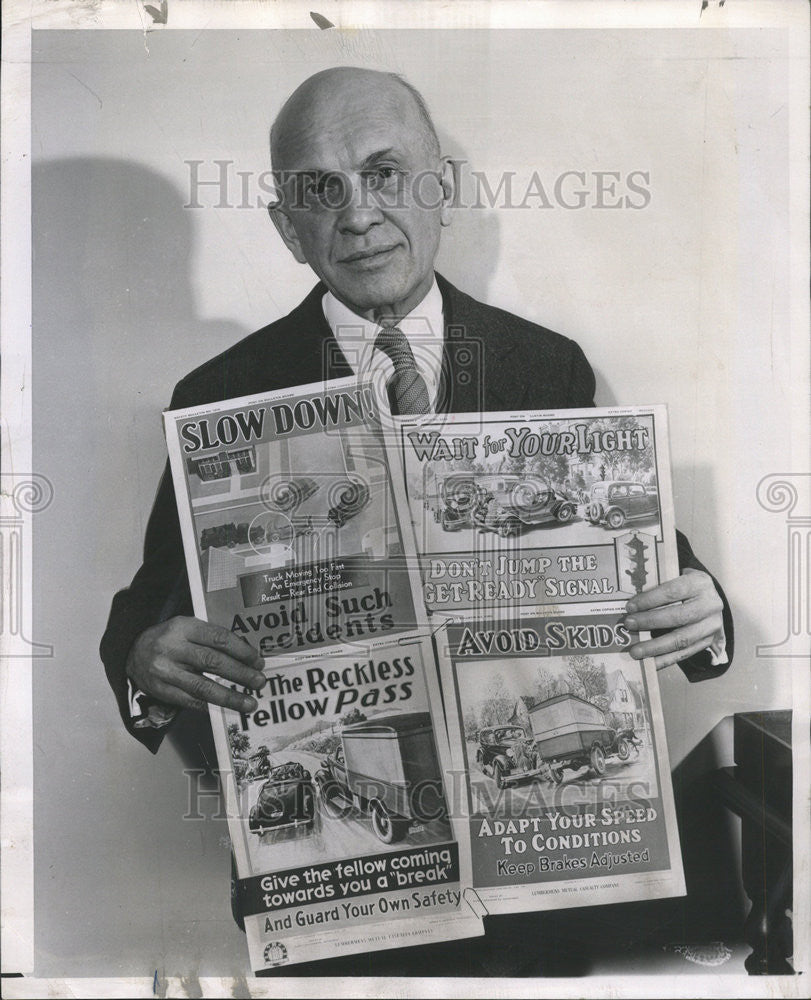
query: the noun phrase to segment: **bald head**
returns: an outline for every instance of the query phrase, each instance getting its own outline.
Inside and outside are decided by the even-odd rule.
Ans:
[[[297,261],[309,264],[330,291],[356,314],[390,322],[408,314],[426,296],[434,281],[433,266],[439,247],[441,229],[449,224],[455,187],[451,160],[441,158],[436,134],[421,97],[410,85],[393,74],[349,67],[326,70],[309,78],[288,98],[271,130],[271,155],[279,197],[269,208],[272,221]]]
[[[315,164],[305,162],[315,135],[333,133],[338,122],[345,123],[347,109],[354,110],[359,119],[369,116],[380,116],[399,123],[411,141],[422,143],[430,156],[438,158],[440,149],[436,131],[424,100],[416,88],[396,74],[354,67],[336,67],[314,74],[302,83],[286,101],[273,124],[270,133],[271,160],[274,171],[312,168]]]

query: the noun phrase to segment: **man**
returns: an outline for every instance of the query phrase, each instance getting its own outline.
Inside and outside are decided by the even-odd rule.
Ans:
[[[571,408],[593,406],[594,376],[579,346],[564,337],[471,298],[433,272],[442,228],[450,225],[455,181],[450,160],[441,156],[436,133],[421,97],[395,75],[340,67],[307,79],[286,102],[271,131],[271,156],[281,195],[270,216],[294,258],[309,265],[321,281],[293,312],[252,335],[181,380],[170,403],[177,408],[349,375],[363,368],[383,367],[394,407],[403,412]],[[100,651],[125,724],[154,753],[177,709],[205,707],[206,702],[252,712],[255,700],[228,687],[229,681],[258,691],[263,681],[261,657],[245,640],[193,618],[174,494],[167,466],[147,528],[143,564],[129,587],[116,595]],[[678,662],[690,681],[717,676],[726,669],[732,650],[732,623],[728,606],[682,536],[678,536],[681,576],[630,600],[626,622],[630,631],[655,630],[656,637],[631,645],[633,657],[654,656],[660,669]],[[468,380],[455,379],[459,363],[447,329],[463,330],[464,343],[481,345],[480,369]],[[472,973],[477,966],[463,943],[434,954],[440,970]],[[331,971],[356,971],[356,965],[336,965]]]
[[[397,352],[375,346],[381,328],[405,333],[419,326],[419,407],[452,411],[593,406],[594,376],[580,348],[566,338],[476,301],[454,288],[432,270],[443,227],[450,225],[454,192],[453,163],[441,156],[436,133],[420,95],[395,75],[352,68],[335,68],[311,76],[288,99],[271,130],[271,156],[281,195],[270,216],[294,258],[311,267],[321,281],[294,312],[247,338],[180,381],[172,398],[172,407],[200,404],[349,374],[368,363],[390,365]],[[167,468],[147,527],[144,563],[129,588],[116,595],[100,652],[126,724],[154,753],[162,739],[161,727],[178,708],[204,708],[206,702],[252,712],[255,700],[228,688],[228,681],[256,690],[263,682],[260,655],[239,637],[193,618],[173,491]],[[657,636],[631,646],[632,656],[654,656],[659,669],[678,662],[690,681],[719,675],[730,661],[732,618],[713,581],[679,535],[680,576],[630,600],[626,622],[631,631],[656,630]],[[453,385],[454,351],[443,332],[451,325],[482,346],[481,370],[464,385]]]

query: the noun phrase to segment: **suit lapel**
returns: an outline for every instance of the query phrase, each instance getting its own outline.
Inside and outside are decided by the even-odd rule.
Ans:
[[[513,410],[520,406],[526,391],[526,381],[530,373],[507,361],[517,348],[516,339],[506,326],[493,327],[493,312],[459,291],[438,273],[437,278],[443,300],[444,333],[441,412],[472,412]],[[294,376],[287,384],[302,384],[349,376],[354,373],[326,320],[321,303],[327,288],[320,281],[301,304],[289,316],[287,361]],[[278,361],[269,356],[267,365],[277,365]]]
[[[321,300],[328,289],[320,281],[300,305],[288,316],[288,328],[286,335],[289,345],[286,355],[285,362],[292,375],[292,380],[286,380],[286,385],[314,383],[353,375],[353,371],[341,349],[324,316]],[[266,361],[269,367],[277,366],[280,359],[269,356]]]
[[[459,291],[438,273],[437,280],[442,293],[445,330],[443,357],[443,378],[445,385],[443,412],[479,412],[515,409],[524,397],[525,381],[520,376],[515,365],[505,363],[517,346],[515,339],[508,329],[493,330],[486,322],[478,303]]]

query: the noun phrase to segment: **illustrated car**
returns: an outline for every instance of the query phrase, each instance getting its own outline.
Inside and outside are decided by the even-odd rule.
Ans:
[[[605,481],[593,484],[590,491],[590,498],[586,510],[586,515],[591,524],[601,524],[612,529],[619,529],[628,521],[658,516],[659,504],[658,492],[639,483],[630,481]]]
[[[626,738],[608,725],[605,713],[596,705],[576,695],[562,694],[541,702],[528,709],[536,753],[550,766],[552,776],[558,784],[563,780],[563,768],[579,769],[587,765],[599,777],[605,773],[607,757],[616,755],[623,762],[630,756],[631,748]]]
[[[270,773],[272,764],[269,751],[266,746],[262,746],[257,751],[247,758],[244,776],[244,780],[251,781],[268,777]]]
[[[267,832],[300,826],[312,828],[315,820],[315,793],[311,774],[300,763],[292,761],[272,767],[267,779],[261,787],[255,804],[249,812],[249,828],[251,832],[261,835]]]
[[[319,484],[311,477],[300,476],[284,480],[282,479],[271,482],[266,500],[268,506],[285,513],[292,511],[299,506],[319,489]]]
[[[357,515],[369,503],[370,493],[368,486],[364,483],[351,481],[346,481],[337,488],[333,490],[331,498],[335,501],[328,511],[328,517],[339,529],[351,518]]]
[[[437,513],[437,518],[444,531],[455,531],[472,525],[471,514],[472,508],[476,500],[475,493],[469,496],[465,495],[451,495],[445,500],[443,505]]]
[[[299,535],[313,534],[314,529],[312,516],[295,516],[291,519],[280,513],[264,513],[257,516],[250,525],[246,522],[224,524],[201,529],[200,548],[202,553],[211,548],[226,548],[233,549],[239,546],[256,547],[279,542],[287,543]]]
[[[535,749],[533,740],[522,727],[515,725],[504,725],[480,729],[476,754],[477,764],[484,774],[494,779],[499,790],[526,778],[533,777],[541,772],[541,762]]]
[[[246,521],[238,524],[231,522],[226,524],[202,528],[200,543],[201,552],[211,547],[226,547],[231,548],[241,544],[247,544],[249,527]]]
[[[533,476],[505,475],[479,475],[475,476],[456,474],[445,479],[442,490],[443,508],[439,519],[444,530],[451,531],[472,525],[482,530],[492,530],[505,537],[519,534],[525,527],[550,522],[566,523],[575,516],[577,504],[562,492]]]
[[[489,503],[483,517],[477,517],[477,512],[474,507],[474,523],[485,530],[493,530],[503,537],[518,535],[525,527],[550,522],[566,523],[572,519],[576,510],[576,504],[559,491],[549,488],[536,492],[531,492],[524,486],[513,491],[504,502],[495,496]]]
[[[331,816],[347,816],[354,812],[371,817],[371,825],[378,839],[387,844],[402,840],[412,825],[446,817],[441,775],[435,748],[430,714],[426,712],[411,712],[377,717],[345,726],[342,732],[340,745],[323,759],[315,778],[323,808]]]

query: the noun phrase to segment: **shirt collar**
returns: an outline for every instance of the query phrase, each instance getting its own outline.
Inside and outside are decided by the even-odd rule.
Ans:
[[[397,323],[397,327],[405,334],[414,351],[418,366],[422,368],[420,355],[440,363],[444,338],[443,301],[435,276],[431,287],[421,302]],[[360,316],[355,313],[328,291],[323,297],[322,306],[325,317],[351,367],[356,373],[362,366],[363,353],[371,349],[381,328],[380,324]]]

